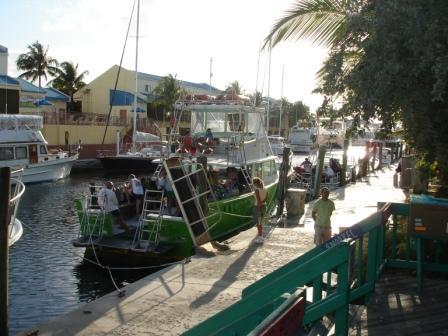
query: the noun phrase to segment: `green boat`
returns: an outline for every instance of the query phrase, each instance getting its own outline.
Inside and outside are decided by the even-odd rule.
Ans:
[[[186,111],[191,112],[191,145],[184,140],[185,146],[180,146],[176,152],[161,158],[158,166],[151,178],[153,187],[145,191],[142,213],[137,220],[126,222],[133,230],[129,232],[116,232],[111,214],[92,204],[92,199],[97,196],[88,195],[74,201],[80,223],[79,237],[74,242],[74,246],[86,247],[86,258],[101,265],[121,265],[125,266],[148,265],[159,265],[181,260],[194,255],[197,247],[209,242],[217,241],[221,242],[254,225],[252,214],[255,201],[252,178],[256,176],[262,178],[269,195],[266,214],[271,214],[274,207],[279,178],[275,158],[271,149],[263,123],[265,108],[258,108],[239,102],[185,101],[177,104],[175,117],[178,121]],[[165,180],[172,190],[159,189],[161,180]],[[177,132],[174,126],[169,141],[174,145]]]

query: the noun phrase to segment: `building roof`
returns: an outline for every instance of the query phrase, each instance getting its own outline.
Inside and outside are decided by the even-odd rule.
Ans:
[[[70,100],[70,96],[54,88],[50,88],[52,87],[48,88],[43,88],[43,89],[45,92],[45,96],[47,100],[52,101],[62,101],[67,102]]]
[[[45,90],[42,88],[40,88],[29,82],[23,79],[18,77],[16,80],[19,84],[21,89],[21,91],[35,93],[45,94]]]
[[[210,85],[205,83],[196,83],[180,80],[179,81],[182,86],[200,89],[208,91],[209,89],[210,91]],[[141,79],[151,81],[155,81],[157,82],[163,79],[164,77],[156,75],[144,73],[142,72],[138,72],[138,77]],[[211,87],[212,91],[218,92],[222,92],[222,90],[220,90],[212,86]]]
[[[15,79],[9,76],[5,75],[0,75],[0,85],[20,85],[18,81]]]

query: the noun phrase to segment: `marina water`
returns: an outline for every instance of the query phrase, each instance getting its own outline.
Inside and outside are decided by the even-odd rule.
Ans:
[[[10,248],[9,269],[9,327],[11,336],[20,331],[31,329],[44,322],[76,308],[84,303],[91,301],[115,290],[107,270],[83,262],[83,249],[73,247],[71,241],[78,235],[79,223],[74,210],[74,199],[89,192],[89,182],[99,185],[103,184],[107,178],[97,171],[89,173],[76,174],[57,182],[27,185],[18,213],[18,217],[24,225],[24,233],[21,239]],[[120,286],[133,282],[155,271],[154,269],[136,271],[112,271],[115,282]],[[307,155],[294,155],[293,164],[298,165]],[[127,176],[106,177],[117,183],[123,182]],[[365,149],[360,148],[351,155],[359,158]],[[338,150],[333,154],[341,160],[342,151]]]
[[[24,233],[21,239],[10,248],[9,265],[9,329],[11,335],[34,327],[48,320],[74,309],[84,303],[91,301],[108,293],[115,289],[107,270],[83,262],[83,249],[72,247],[71,240],[77,237],[79,225],[74,209],[74,199],[84,193],[88,193],[89,181],[102,185],[106,179],[97,172],[92,174],[74,175],[57,182],[27,185],[18,213],[18,217],[24,225]],[[135,281],[154,271],[154,269],[141,271],[111,271],[118,287]],[[114,181],[124,181],[124,175],[109,178]]]

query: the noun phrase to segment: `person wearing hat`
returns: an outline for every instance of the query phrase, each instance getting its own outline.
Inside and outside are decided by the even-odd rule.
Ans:
[[[330,239],[332,234],[331,227],[331,220],[330,220],[332,213],[335,209],[335,206],[333,201],[329,199],[329,188],[325,187],[321,189],[321,198],[314,203],[312,211],[312,217],[315,223],[314,227],[315,229],[314,244],[319,245]]]
[[[112,181],[107,181],[105,187],[101,189],[97,196],[98,204],[103,210],[111,214],[115,221],[121,228],[125,230],[129,230],[128,225],[124,221],[121,215],[118,204],[118,200],[114,191],[113,192],[114,185]]]

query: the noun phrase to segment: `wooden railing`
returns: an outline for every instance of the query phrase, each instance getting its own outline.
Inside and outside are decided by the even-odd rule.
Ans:
[[[376,283],[385,267],[393,267],[413,269],[417,271],[417,280],[421,283],[421,270],[448,272],[448,266],[438,262],[440,255],[434,257],[435,261],[423,261],[421,249],[421,238],[408,235],[406,228],[400,227],[406,225],[406,219],[410,213],[410,205],[399,203],[379,203],[379,210],[360,222],[266,276],[244,289],[240,300],[231,306],[189,330],[183,335],[239,335],[248,334],[255,330],[260,334],[260,327],[269,315],[283,305],[288,295],[292,295],[299,287],[305,287],[305,290],[312,290],[312,295],[307,296],[303,325],[310,327],[325,316],[332,316],[336,335],[348,335],[348,309],[350,303],[365,303],[374,290]],[[398,254],[399,230],[406,247],[403,257]],[[304,332],[303,328],[295,332]]]

